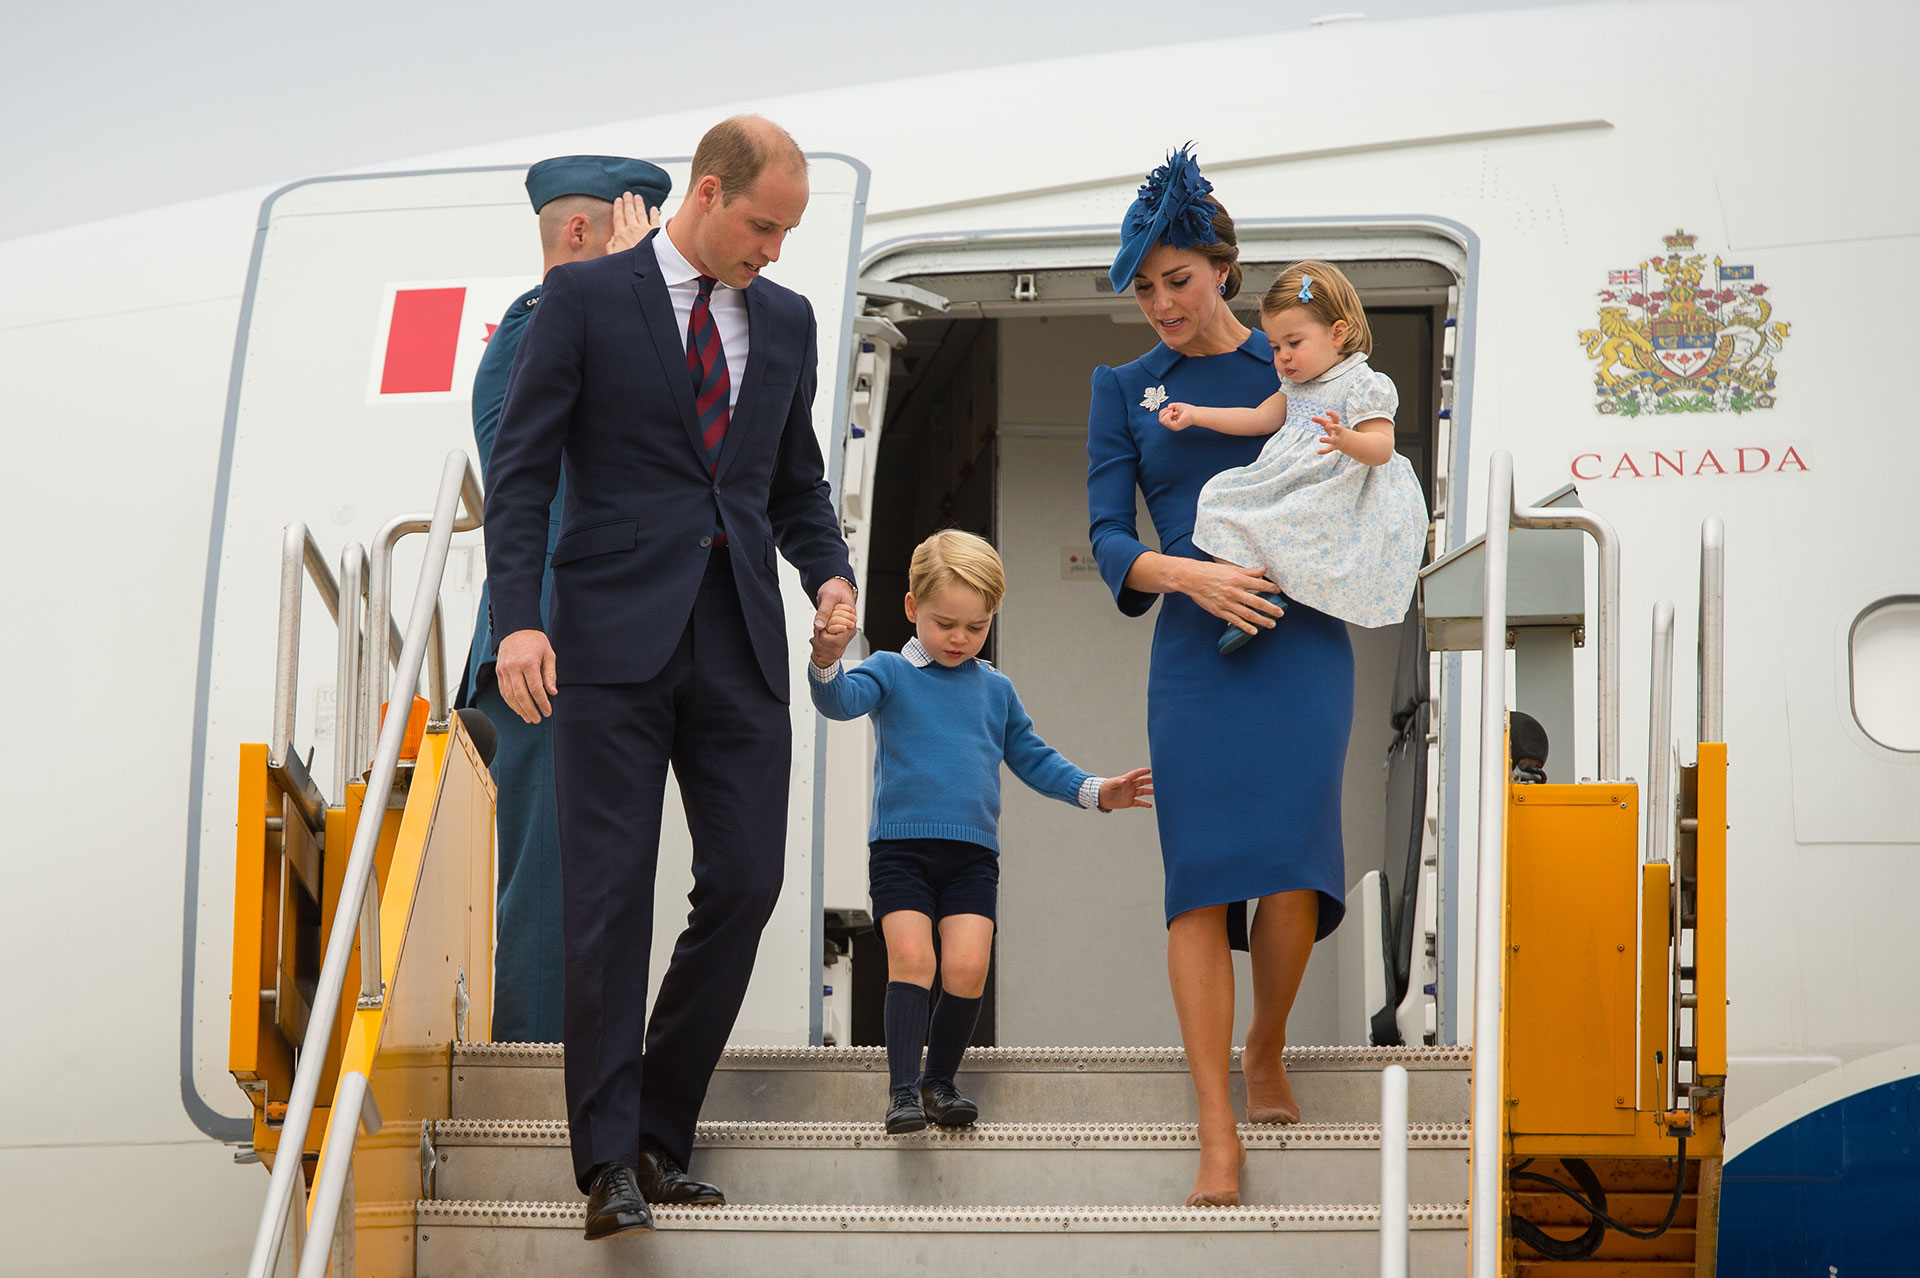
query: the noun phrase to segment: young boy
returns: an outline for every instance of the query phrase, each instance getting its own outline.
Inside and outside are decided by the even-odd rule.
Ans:
[[[1004,566],[990,543],[970,534],[948,529],[925,540],[912,555],[905,611],[917,634],[899,653],[878,653],[849,671],[839,661],[856,629],[853,609],[837,608],[824,632],[812,640],[811,693],[818,711],[839,721],[870,714],[876,737],[874,805],[870,828],[870,893],[889,956],[884,1021],[890,1077],[886,1130],[892,1134],[972,1124],[979,1108],[955,1090],[954,1077],[977,1020],[995,930],[1001,762],[1041,794],[1102,811],[1151,806],[1152,777],[1145,767],[1109,779],[1091,776],[1040,740],[1009,679],[977,656],[1005,592]],[[933,929],[940,931],[942,995],[929,1030],[928,998],[935,971]]]

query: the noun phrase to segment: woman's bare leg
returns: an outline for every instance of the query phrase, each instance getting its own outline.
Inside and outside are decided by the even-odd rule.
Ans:
[[[1310,889],[1275,894],[1261,899],[1249,933],[1252,967],[1253,1011],[1242,1060],[1249,1123],[1297,1123],[1301,1117],[1283,1062],[1288,1018],[1313,947],[1319,907],[1318,893]]]
[[[1228,1090],[1233,1022],[1234,976],[1226,932],[1226,906],[1200,908],[1174,917],[1168,929],[1168,964],[1170,983],[1197,1103],[1201,1149],[1200,1166],[1188,1205],[1232,1206],[1239,1203],[1239,1174],[1246,1155],[1239,1139]]]

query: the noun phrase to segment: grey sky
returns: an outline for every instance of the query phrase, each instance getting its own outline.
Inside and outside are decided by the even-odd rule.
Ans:
[[[133,0],[71,0],[65,3],[0,5],[0,41],[12,54],[0,91],[0,241],[100,217],[483,142],[760,96],[1227,35],[1229,19],[1251,33],[1299,28],[1318,16],[1362,10],[1373,20],[1540,6],[1543,0],[1273,0],[1263,5],[1199,11],[1148,0],[1106,0],[1095,7],[1019,0],[968,0],[966,4],[837,3],[718,0],[668,5],[582,0],[551,5],[495,0],[341,0],[315,5]],[[702,60],[674,53],[695,46],[722,50]],[[1175,24],[1170,17],[1201,12],[1205,20]]]

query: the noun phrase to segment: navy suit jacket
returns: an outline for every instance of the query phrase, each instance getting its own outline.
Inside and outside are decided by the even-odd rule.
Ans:
[[[649,236],[631,250],[557,267],[546,276],[539,305],[520,346],[493,450],[485,516],[493,634],[497,639],[523,629],[546,629],[554,646],[561,685],[642,682],[658,674],[679,644],[711,556],[710,540],[717,527],[726,530],[740,601],[761,675],[775,697],[788,698],[788,649],[776,572],[775,547],[798,569],[810,598],[832,577],[852,575],[811,419],[818,361],[814,317],[807,299],[762,277],[746,288],[749,354],[715,474],[707,472],[683,341]],[[552,555],[551,625],[543,625],[540,603],[548,508],[565,469],[561,535]]]

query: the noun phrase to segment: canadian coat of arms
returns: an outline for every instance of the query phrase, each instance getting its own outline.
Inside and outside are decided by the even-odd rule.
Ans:
[[[1680,230],[1664,237],[1667,253],[1608,273],[1607,287],[1599,291],[1598,327],[1579,333],[1589,358],[1599,361],[1595,379],[1597,410],[1603,414],[1745,412],[1774,406],[1775,371],[1773,359],[1789,337],[1790,324],[1774,319],[1767,286],[1754,280],[1754,268],[1691,252],[1697,237]]]

